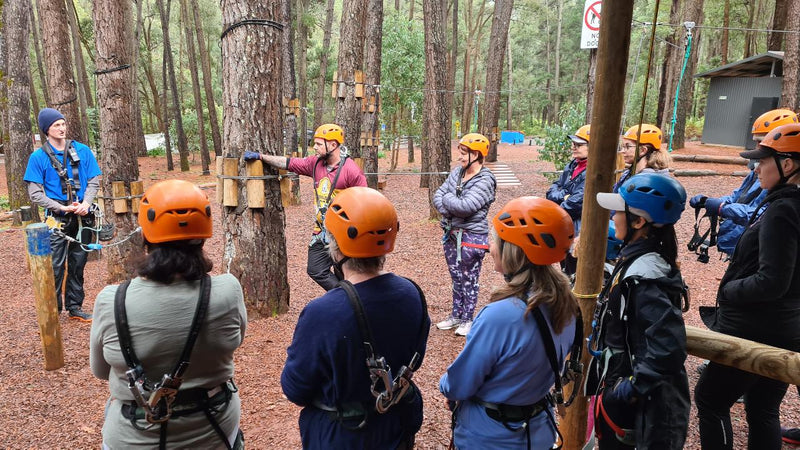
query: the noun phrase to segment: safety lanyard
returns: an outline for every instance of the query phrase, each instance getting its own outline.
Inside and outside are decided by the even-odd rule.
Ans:
[[[558,405],[563,404],[568,407],[574,399],[577,389],[573,389],[569,400],[565,403],[563,397],[563,385],[562,374],[558,366],[558,359],[554,341],[550,328],[539,306],[532,310],[533,317],[536,321],[555,380],[554,402]],[[578,376],[582,371],[582,366],[580,360],[582,351],[583,333],[583,323],[580,311],[576,317],[575,328],[575,332],[566,371],[573,370]],[[570,380],[567,376],[563,375],[564,378]]]
[[[193,348],[203,322],[207,314],[211,288],[210,277],[206,274],[200,279],[200,291],[190,330],[182,352],[171,374],[164,374],[160,381],[151,386],[145,376],[143,367],[134,350],[125,305],[126,293],[131,281],[127,280],[119,286],[115,295],[115,302],[114,311],[116,328],[123,356],[127,365],[130,369],[126,372],[129,382],[129,388],[133,394],[137,404],[145,410],[147,421],[151,423],[159,423],[167,421],[171,414],[171,407],[182,381],[183,374],[188,369]]]
[[[335,176],[325,202],[324,208],[326,208],[330,203],[334,191],[346,160],[347,156],[343,155],[340,159]],[[317,185],[318,181],[316,178],[316,170],[318,165],[322,160],[318,158],[315,162],[313,171],[312,172],[312,177],[316,202],[319,206],[319,194],[317,190]]]
[[[64,159],[63,164],[55,157],[55,149],[49,141],[46,141],[42,148],[49,159],[51,164],[61,180],[63,194],[67,195],[67,202],[70,203],[75,200],[73,196],[79,188],[76,189],[75,180],[78,180],[78,186],[80,186],[80,179],[78,167],[79,160],[74,165],[70,163],[69,150],[73,144],[73,140],[67,140],[63,156]],[[66,169],[71,167],[71,173]]]
[[[343,288],[347,294],[352,307],[360,330],[366,356],[366,361],[372,383],[371,392],[376,398],[375,408],[378,413],[386,413],[390,407],[397,403],[403,398],[411,384],[411,379],[421,363],[422,357],[418,351],[424,344],[427,329],[425,325],[425,320],[428,314],[426,299],[420,287],[412,280],[405,278],[413,284],[418,291],[422,308],[422,315],[415,353],[408,364],[401,367],[396,377],[392,377],[391,369],[385,360],[375,348],[373,335],[360,298],[354,286],[347,280],[340,281],[339,286]],[[380,381],[385,389],[379,390],[378,385]]]

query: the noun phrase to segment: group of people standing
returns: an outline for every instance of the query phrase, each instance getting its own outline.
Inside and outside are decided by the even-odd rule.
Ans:
[[[690,407],[683,314],[689,304],[678,263],[678,243],[674,227],[686,205],[685,188],[667,173],[670,157],[661,150],[662,131],[651,125],[634,126],[622,136],[622,151],[628,167],[611,193],[599,193],[594,201],[609,211],[616,247],[614,266],[599,297],[595,318],[582,318],[571,286],[591,135],[588,124],[571,136],[573,159],[544,197],[519,197],[508,202],[490,219],[497,181],[484,164],[491,143],[485,136],[470,133],[459,140],[457,165],[433,197],[441,218],[443,250],[452,281],[452,311],[435,326],[466,337],[464,348],[442,376],[438,386],[453,414],[453,445],[457,448],[550,448],[560,439],[554,409],[564,400],[559,397],[564,363],[584,346],[581,321],[591,320],[594,328],[587,347],[593,356],[583,388],[592,399],[592,421],[599,448],[683,448]],[[366,187],[365,177],[343,150],[344,135],[340,126],[326,123],[314,132],[314,155],[295,159],[245,151],[244,158],[313,177],[315,193],[315,228],[308,249],[308,274],[328,292],[306,305],[298,320],[280,381],[286,398],[303,407],[299,420],[303,448],[412,448],[423,419],[423,399],[412,378],[424,360],[431,321],[424,293],[414,281],[383,270],[387,257],[394,249],[400,224],[395,206],[379,192]],[[103,433],[103,448],[131,446],[243,448],[238,390],[233,380],[233,352],[242,344],[248,322],[240,284],[229,274],[209,277],[212,266],[202,248],[212,233],[212,210],[206,194],[191,183],[170,179],[151,186],[143,195],[139,218],[146,255],[132,280],[105,288],[96,299],[90,341],[90,364],[96,377],[110,381]],[[731,199],[703,199],[703,207],[721,216],[727,207],[746,217],[730,263],[718,291],[717,331],[796,351],[800,348],[800,128],[795,119],[768,120],[757,148],[741,155],[755,161],[753,175]],[[749,448],[780,448],[781,436],[777,412],[787,384],[711,362],[694,389],[703,448],[732,448],[729,407],[743,394],[750,428]],[[71,157],[62,116],[46,111],[39,121],[55,159],[42,149],[33,154],[25,178],[32,198],[56,217],[85,215],[95,194],[99,172],[91,152],[74,143],[79,159]],[[505,283],[491,292],[489,303],[476,314],[480,270],[486,252]],[[65,304],[73,317],[92,320],[80,310],[81,293],[67,293]],[[62,161],[68,176],[60,177],[53,159]],[[746,215],[740,209],[759,198],[763,199]]]

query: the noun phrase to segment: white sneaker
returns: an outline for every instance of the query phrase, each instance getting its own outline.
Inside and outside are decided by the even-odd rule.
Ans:
[[[469,332],[471,328],[472,324],[472,323],[471,319],[467,321],[463,321],[458,327],[455,332],[456,335],[461,336],[466,336]]]
[[[436,324],[437,328],[441,330],[447,330],[458,327],[461,323],[460,319],[451,316],[447,318],[447,319]]]

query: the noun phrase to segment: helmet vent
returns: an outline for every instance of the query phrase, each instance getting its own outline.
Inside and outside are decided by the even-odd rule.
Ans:
[[[211,208],[209,204],[207,207],[206,205],[206,215],[209,217],[211,217]]]
[[[533,219],[535,224],[539,225],[543,225],[544,223],[538,219],[534,217]]]
[[[352,226],[349,226],[347,230],[347,234],[350,239],[355,239],[358,235],[358,231],[356,227]]]
[[[377,242],[376,245],[380,247],[380,246],[384,246],[385,242],[384,240],[381,240]]]
[[[179,210],[174,210],[174,213],[181,215],[185,215],[188,211],[187,209],[177,209]]]
[[[154,209],[152,208],[151,208],[147,210],[147,217],[148,221],[153,222],[155,219],[156,213]]]
[[[179,227],[186,227],[188,226],[188,222],[186,221],[181,221],[179,222],[178,223]]]
[[[530,241],[534,246],[538,246],[540,245],[533,235],[532,234],[528,234],[526,235]]]
[[[520,218],[519,221],[520,226],[524,226],[523,227],[527,225],[527,223],[525,219],[524,218]]]
[[[556,240],[552,234],[546,233],[542,233],[541,238],[544,242],[547,247],[552,249],[556,247]]]

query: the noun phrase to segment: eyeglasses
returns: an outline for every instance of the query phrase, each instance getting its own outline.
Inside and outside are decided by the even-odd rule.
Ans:
[[[588,146],[588,143],[575,143],[574,141],[572,142],[571,143],[571,147],[574,148],[578,148],[584,146]]]
[[[634,144],[627,144],[622,146],[622,149],[625,151],[635,150],[638,147]]]

